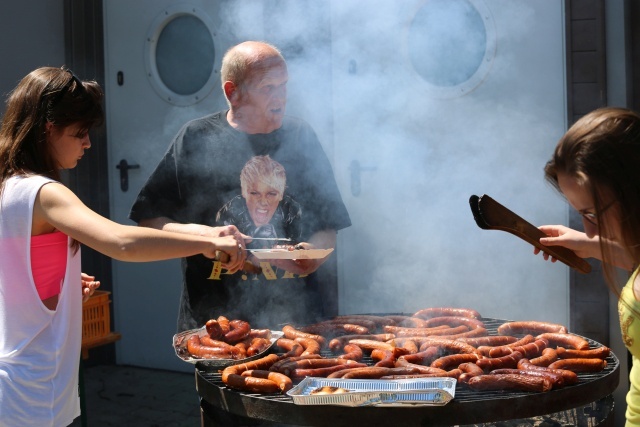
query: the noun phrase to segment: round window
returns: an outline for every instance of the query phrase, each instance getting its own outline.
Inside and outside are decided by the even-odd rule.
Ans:
[[[428,0],[422,5],[413,18],[408,32],[407,53],[411,68],[433,93],[445,97],[462,95],[474,89],[485,77],[489,69],[495,53],[495,34],[490,13],[480,0]]]
[[[215,69],[216,49],[212,26],[206,15],[198,9],[174,7],[163,12],[153,24],[149,33],[146,44],[147,74],[153,87],[160,96],[169,103],[182,106],[190,105],[198,102],[207,96],[218,82],[217,70]]]

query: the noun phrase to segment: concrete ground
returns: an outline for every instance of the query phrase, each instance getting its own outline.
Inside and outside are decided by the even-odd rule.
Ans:
[[[195,378],[193,374],[157,370],[135,367],[108,365],[85,367],[83,371],[85,389],[86,421],[83,425],[82,416],[76,419],[70,427],[195,427],[200,426],[200,415],[198,394],[195,387]]]

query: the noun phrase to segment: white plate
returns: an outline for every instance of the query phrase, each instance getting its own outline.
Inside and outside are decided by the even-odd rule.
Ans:
[[[298,250],[278,249],[250,249],[250,252],[257,258],[261,260],[278,259],[320,259],[324,258],[333,252],[333,249],[302,249]]]

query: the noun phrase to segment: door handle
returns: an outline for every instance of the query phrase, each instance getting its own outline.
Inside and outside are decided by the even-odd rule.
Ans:
[[[366,171],[374,171],[378,168],[371,166],[361,166],[358,160],[352,160],[349,167],[351,178],[351,189],[352,195],[356,197],[360,195],[361,191],[361,172]]]
[[[128,169],[139,169],[141,165],[135,164],[130,164],[123,158],[116,167],[120,172],[120,186],[122,191],[124,192],[128,191],[129,184],[128,173]]]

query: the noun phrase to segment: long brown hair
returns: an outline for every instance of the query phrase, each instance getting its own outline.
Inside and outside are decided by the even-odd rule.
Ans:
[[[617,214],[623,240],[619,242],[637,266],[640,260],[640,115],[628,109],[608,107],[596,110],[584,116],[573,125],[559,141],[552,158],[545,166],[545,178],[558,189],[558,173],[563,173],[575,179],[591,193],[597,218],[608,204],[615,200],[617,207],[611,214]],[[609,287],[618,297],[621,291],[615,283],[615,266],[612,262],[614,256],[611,247],[605,242],[612,237],[605,221],[598,221],[598,229],[605,274]]]
[[[63,68],[43,67],[33,71],[23,78],[9,96],[6,103],[6,110],[0,129],[0,192],[6,180],[11,176],[25,174],[39,174],[60,181],[60,174],[46,140],[45,127],[47,122],[61,128],[78,123],[84,131],[103,123],[104,117],[102,105],[103,91],[95,81],[82,82],[69,70]]]

